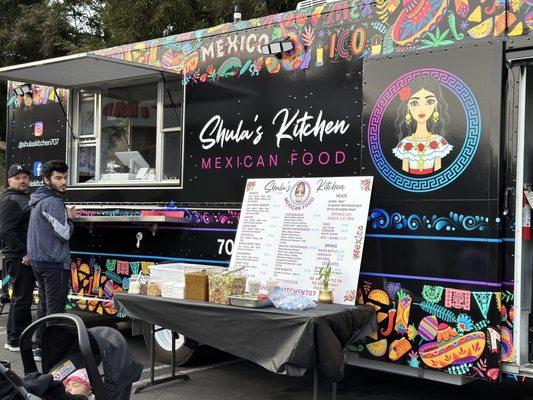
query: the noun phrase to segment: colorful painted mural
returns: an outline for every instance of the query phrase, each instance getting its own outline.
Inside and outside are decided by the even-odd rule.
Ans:
[[[386,55],[447,46],[490,37],[517,36],[527,34],[533,25],[533,3],[529,0],[513,0],[508,2],[500,0],[354,0],[321,5],[311,10],[295,11],[196,31],[98,51],[98,54],[185,72],[185,82],[202,82],[246,75],[257,76],[261,73],[274,74],[302,69],[313,69],[322,67],[328,63],[335,63],[370,56]],[[295,51],[280,58],[261,56],[258,51],[260,46],[274,40],[288,37],[295,43]]]
[[[50,103],[58,103],[61,98],[62,104],[66,104],[68,100],[68,90],[58,88],[54,90],[55,88],[36,84],[31,84],[32,91],[32,95],[26,94],[22,96],[12,95],[12,88],[17,85],[13,82],[9,82],[7,91],[10,95],[7,102],[7,107],[20,108],[29,108],[36,106],[46,105]]]
[[[71,289],[70,293],[71,297],[66,309],[75,309],[86,310],[97,313],[101,315],[116,315],[117,311],[113,306],[113,297],[115,293],[125,291],[129,288],[129,280],[132,275],[137,275],[141,273],[145,275],[149,275],[151,266],[155,264],[153,261],[129,261],[116,259],[97,257],[90,257],[86,258],[77,258],[71,262]]]
[[[509,330],[503,326],[501,339],[497,322],[500,313],[511,319],[505,309],[501,292],[481,291],[474,291],[445,286],[424,284],[420,286],[408,281],[389,281],[385,287],[382,281],[362,276],[357,294],[357,303],[372,305],[376,310],[380,328],[366,339],[362,344],[351,346],[349,350],[363,353],[378,360],[398,362],[415,368],[422,367],[445,372],[456,375],[465,375],[492,380],[499,379],[500,349],[500,341],[502,350],[502,358],[509,360],[513,352],[512,339],[502,333]]]

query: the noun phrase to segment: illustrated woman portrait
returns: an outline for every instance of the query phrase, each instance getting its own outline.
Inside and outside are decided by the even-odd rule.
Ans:
[[[296,187],[294,196],[295,200],[297,203],[301,203],[305,197],[306,191],[305,185],[303,182],[299,182]]]
[[[448,105],[443,96],[442,87],[436,79],[428,75],[420,75],[409,82],[399,93],[401,101],[395,123],[398,134],[399,143],[393,150],[393,154],[402,161],[402,170],[413,175],[427,175],[442,169],[442,159],[452,151],[453,147],[445,138],[447,126],[449,122]]]

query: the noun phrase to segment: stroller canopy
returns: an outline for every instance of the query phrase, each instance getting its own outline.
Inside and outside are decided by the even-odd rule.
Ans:
[[[103,380],[109,394],[109,398],[113,398],[115,393],[120,398],[119,392],[127,389],[140,378],[144,366],[135,359],[129,348],[125,339],[120,332],[112,328],[106,327],[94,327],[87,330],[93,355],[97,365],[101,364],[103,371]],[[70,357],[77,357],[80,351],[77,332],[73,327],[64,325],[52,325],[45,328],[42,337],[42,367],[44,373],[48,373],[59,363]]]

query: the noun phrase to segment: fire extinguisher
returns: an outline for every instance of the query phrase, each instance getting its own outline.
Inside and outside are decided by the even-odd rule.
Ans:
[[[524,188],[523,197],[522,223],[522,236],[523,240],[531,240],[531,206],[530,206],[526,196],[526,192],[530,192],[532,188],[528,186]]]

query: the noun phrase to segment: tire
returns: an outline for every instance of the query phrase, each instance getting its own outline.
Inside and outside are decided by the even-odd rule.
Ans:
[[[171,352],[172,354],[171,345],[171,331],[166,329],[155,333],[155,359],[162,363],[171,364]],[[185,346],[185,336],[178,334],[178,338],[176,341],[175,360],[176,366],[180,366],[185,365],[193,359],[196,352],[195,350]],[[151,337],[150,323],[142,322],[142,328],[144,340],[148,349],[150,349]],[[156,324],[156,329],[159,328]]]

